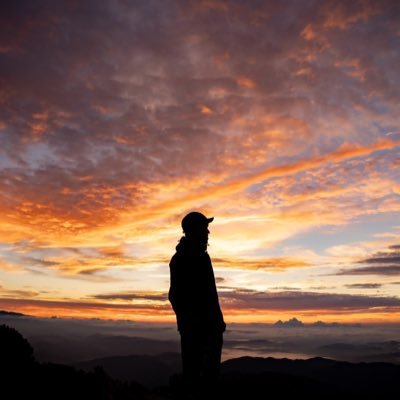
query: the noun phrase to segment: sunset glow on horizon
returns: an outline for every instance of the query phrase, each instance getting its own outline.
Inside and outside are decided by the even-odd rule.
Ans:
[[[400,323],[400,72],[400,4],[390,0],[262,1],[205,0],[125,2],[117,0],[7,2],[0,7],[0,309],[45,317],[95,318],[163,322],[176,321],[167,297],[169,285],[169,261],[182,234],[180,221],[188,211],[197,210],[215,218],[210,226],[209,253],[212,259],[221,304],[227,323],[270,323],[295,317],[305,322]]]

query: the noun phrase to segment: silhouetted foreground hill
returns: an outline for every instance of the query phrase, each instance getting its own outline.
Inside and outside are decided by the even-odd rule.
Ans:
[[[101,358],[73,364],[77,368],[89,371],[97,366],[101,366],[105,372],[115,379],[130,381],[134,380],[148,387],[155,388],[155,387],[168,384],[171,375],[181,372],[181,359],[179,353],[164,353],[156,356],[144,355],[118,356]]]
[[[33,350],[29,343],[15,329],[2,325],[0,329],[0,398],[10,400],[38,399],[43,400],[111,400],[126,400],[130,399],[145,400],[156,400],[161,398],[142,385],[134,382],[123,382],[110,378],[100,366],[89,372],[78,370],[73,367],[59,364],[47,363],[37,363],[33,356]]]
[[[43,400],[52,399],[97,400],[108,399],[123,400],[190,399],[187,395],[182,393],[181,376],[172,374],[177,362],[176,354],[164,355],[164,362],[161,357],[150,356],[111,357],[92,361],[86,367],[91,369],[86,371],[70,366],[49,363],[41,364],[34,359],[32,347],[16,330],[3,325],[0,329],[0,383],[2,398],[13,400],[36,398]],[[394,399],[400,396],[399,380],[400,376],[400,366],[386,363],[365,363],[355,364],[318,358],[307,360],[297,360],[243,357],[226,361],[222,367],[222,374],[219,386],[209,393],[196,397],[203,399],[269,399],[273,398],[286,399],[300,398],[311,399]],[[166,379],[167,375],[171,376],[170,383],[151,389],[133,381],[140,379],[140,383],[144,383],[146,379],[155,384],[161,375]],[[104,366],[92,368],[95,364]]]
[[[246,376],[250,379],[255,376],[271,378],[273,373],[283,385],[280,391],[276,385],[276,381],[273,382],[277,394],[290,395],[293,389],[285,386],[285,378],[297,379],[299,385],[305,389],[310,389],[312,394],[325,393],[323,398],[338,398],[342,396],[353,399],[379,399],[400,398],[400,365],[385,363],[353,363],[336,361],[322,358],[315,358],[307,360],[297,360],[243,357],[226,361],[223,365],[224,374],[236,375],[241,377]]]
[[[26,316],[25,314],[14,312],[7,311],[5,310],[0,310],[0,316],[8,316],[19,317]]]
[[[307,360],[297,360],[266,358],[243,357],[226,361],[222,365],[222,374],[221,378],[225,394],[230,393],[231,398],[241,398],[237,393],[251,392],[255,396],[262,388],[277,395],[290,396],[303,391],[309,399],[312,394],[316,398],[320,396],[333,399],[352,394],[352,398],[379,398],[384,394],[400,393],[398,382],[400,378],[400,366],[387,363],[355,363],[342,362],[321,358],[314,358]],[[162,385],[166,385],[172,375],[180,371],[180,356],[174,352],[157,356],[138,355],[118,357],[108,357],[75,364],[77,367],[90,371],[96,366],[100,366],[113,378],[123,380],[135,380],[146,386],[154,388]]]
[[[141,337],[114,335],[107,335],[98,334],[85,337],[69,337],[57,335],[35,335],[29,339],[34,349],[38,360],[43,361],[71,364],[77,361],[84,360],[89,360],[97,358],[109,357],[136,354],[142,354],[155,355],[173,351],[179,351],[178,342],[174,343],[168,341],[148,339]]]

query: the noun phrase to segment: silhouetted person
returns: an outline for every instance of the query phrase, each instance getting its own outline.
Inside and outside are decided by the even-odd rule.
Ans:
[[[178,328],[181,338],[181,349],[183,376],[185,384],[196,390],[213,386],[218,377],[220,366],[223,341],[223,333],[226,327],[220,307],[211,260],[207,251],[209,230],[208,225],[215,218],[208,218],[198,212],[191,212],[184,217],[181,224],[185,235],[181,238],[179,243],[176,247],[176,252],[170,262],[170,282],[169,299],[176,315]]]

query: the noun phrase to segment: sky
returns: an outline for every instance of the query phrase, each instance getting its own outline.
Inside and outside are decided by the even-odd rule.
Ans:
[[[210,226],[209,253],[213,262],[220,301],[227,323],[261,323],[296,317],[305,322],[378,323],[400,322],[400,109],[400,2],[392,0],[219,1],[215,0],[125,1],[121,0],[53,1],[4,0],[0,6],[0,309],[44,317],[122,319],[147,322],[174,322],[174,315],[166,297],[169,287],[169,261],[182,234],[180,222],[185,214],[195,209],[215,218]]]

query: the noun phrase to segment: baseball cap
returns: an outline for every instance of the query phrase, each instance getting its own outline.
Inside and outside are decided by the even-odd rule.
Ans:
[[[199,212],[194,211],[189,213],[182,219],[181,225],[184,232],[190,231],[192,229],[200,226],[207,225],[213,221],[215,217],[208,218],[203,214]]]

